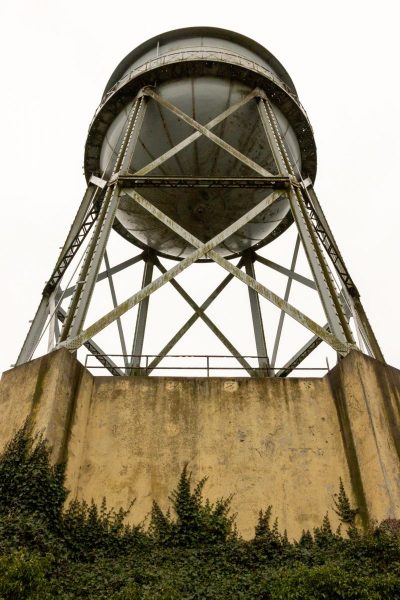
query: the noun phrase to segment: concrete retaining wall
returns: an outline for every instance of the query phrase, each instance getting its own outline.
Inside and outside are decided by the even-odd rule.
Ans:
[[[4,445],[30,415],[36,428],[43,431],[52,446],[54,461],[68,460],[67,483],[73,497],[100,500],[106,495],[109,506],[125,508],[134,497],[136,501],[131,518],[134,523],[144,519],[154,498],[165,508],[168,504],[168,495],[175,486],[183,466],[187,462],[195,480],[208,475],[205,493],[211,500],[232,494],[239,529],[246,538],[252,535],[259,510],[271,504],[281,530],[287,528],[290,537],[297,537],[302,530],[319,525],[327,509],[334,524],[332,495],[338,490],[340,476],[353,503],[360,508],[360,518],[366,523],[368,519],[400,518],[400,372],[355,351],[322,379],[181,378],[169,377],[93,377],[67,350],[60,350],[4,373],[0,385],[0,446]]]

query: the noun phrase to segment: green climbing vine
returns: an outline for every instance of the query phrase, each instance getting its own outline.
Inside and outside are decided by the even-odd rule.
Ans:
[[[127,525],[126,518],[133,505],[126,511],[116,511],[108,507],[105,500],[99,505],[76,500],[66,506],[65,465],[52,466],[47,442],[39,435],[32,435],[27,423],[13,438],[0,456],[0,600],[75,600],[84,599],[109,600],[270,599],[359,599],[400,598],[400,526],[397,520],[389,519],[365,532],[356,528],[357,509],[352,506],[342,481],[338,481],[338,491],[333,498],[333,509],[345,529],[333,530],[327,512],[318,528],[304,531],[298,541],[289,540],[287,532],[281,532],[271,506],[260,510],[253,539],[244,541],[237,532],[229,495],[212,504],[205,496],[206,478],[194,483],[188,465],[184,466],[176,488],[169,495],[170,507],[166,512],[153,503],[148,527]]]

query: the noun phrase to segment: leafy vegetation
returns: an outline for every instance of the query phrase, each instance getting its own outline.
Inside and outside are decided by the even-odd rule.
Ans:
[[[213,506],[208,499],[203,500],[203,489],[206,482],[206,477],[197,483],[193,491],[191,489],[191,477],[185,464],[176,489],[172,493],[170,498],[176,518],[172,518],[170,511],[164,514],[158,504],[153,502],[149,531],[150,536],[159,543],[165,546],[194,547],[200,544],[207,544],[224,543],[234,535],[233,525],[235,517],[229,515],[230,510],[231,498],[219,499]]]
[[[271,506],[260,511],[253,540],[245,541],[238,535],[230,509],[231,498],[220,499],[214,505],[204,498],[205,479],[193,484],[187,465],[183,470],[176,488],[170,495],[171,507],[166,513],[154,502],[148,528],[126,525],[127,512],[108,509],[105,500],[100,507],[75,500],[64,508],[67,493],[63,466],[52,466],[47,445],[41,436],[32,436],[27,423],[15,436],[0,456],[0,600],[101,599],[111,600],[280,599],[306,600],[321,599],[363,599],[400,598],[400,523],[391,518],[366,532],[360,532],[355,525],[357,510],[352,508],[341,479],[333,507],[341,522],[340,529],[333,531],[327,513],[319,527],[312,532],[305,530],[298,541],[289,541],[287,534],[280,531]]]

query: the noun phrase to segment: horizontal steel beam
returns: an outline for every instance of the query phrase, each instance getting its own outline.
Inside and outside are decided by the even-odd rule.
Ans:
[[[287,189],[291,183],[289,177],[256,177],[252,178],[240,177],[167,177],[157,176],[157,177],[129,175],[119,175],[117,180],[120,187],[139,188],[157,188],[161,187],[174,188],[236,188],[263,189],[267,188],[276,189]]]

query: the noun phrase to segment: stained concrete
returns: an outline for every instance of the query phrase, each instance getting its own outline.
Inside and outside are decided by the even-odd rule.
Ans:
[[[154,499],[166,508],[169,496],[186,461],[195,480],[208,476],[205,493],[212,501],[233,493],[232,505],[240,531],[246,538],[252,535],[259,510],[271,504],[281,530],[287,528],[290,537],[297,537],[303,529],[317,527],[327,510],[334,524],[333,495],[338,489],[340,476],[352,501],[360,510],[360,523],[392,517],[400,518],[400,371],[356,352],[351,353],[322,379],[285,379],[142,377],[93,377],[67,350],[60,350],[4,373],[0,385],[0,446],[4,445],[29,416],[50,441],[54,461],[67,460],[67,483],[71,497],[101,500],[105,495],[110,506],[125,508],[136,497],[131,521],[138,522],[145,518]]]

